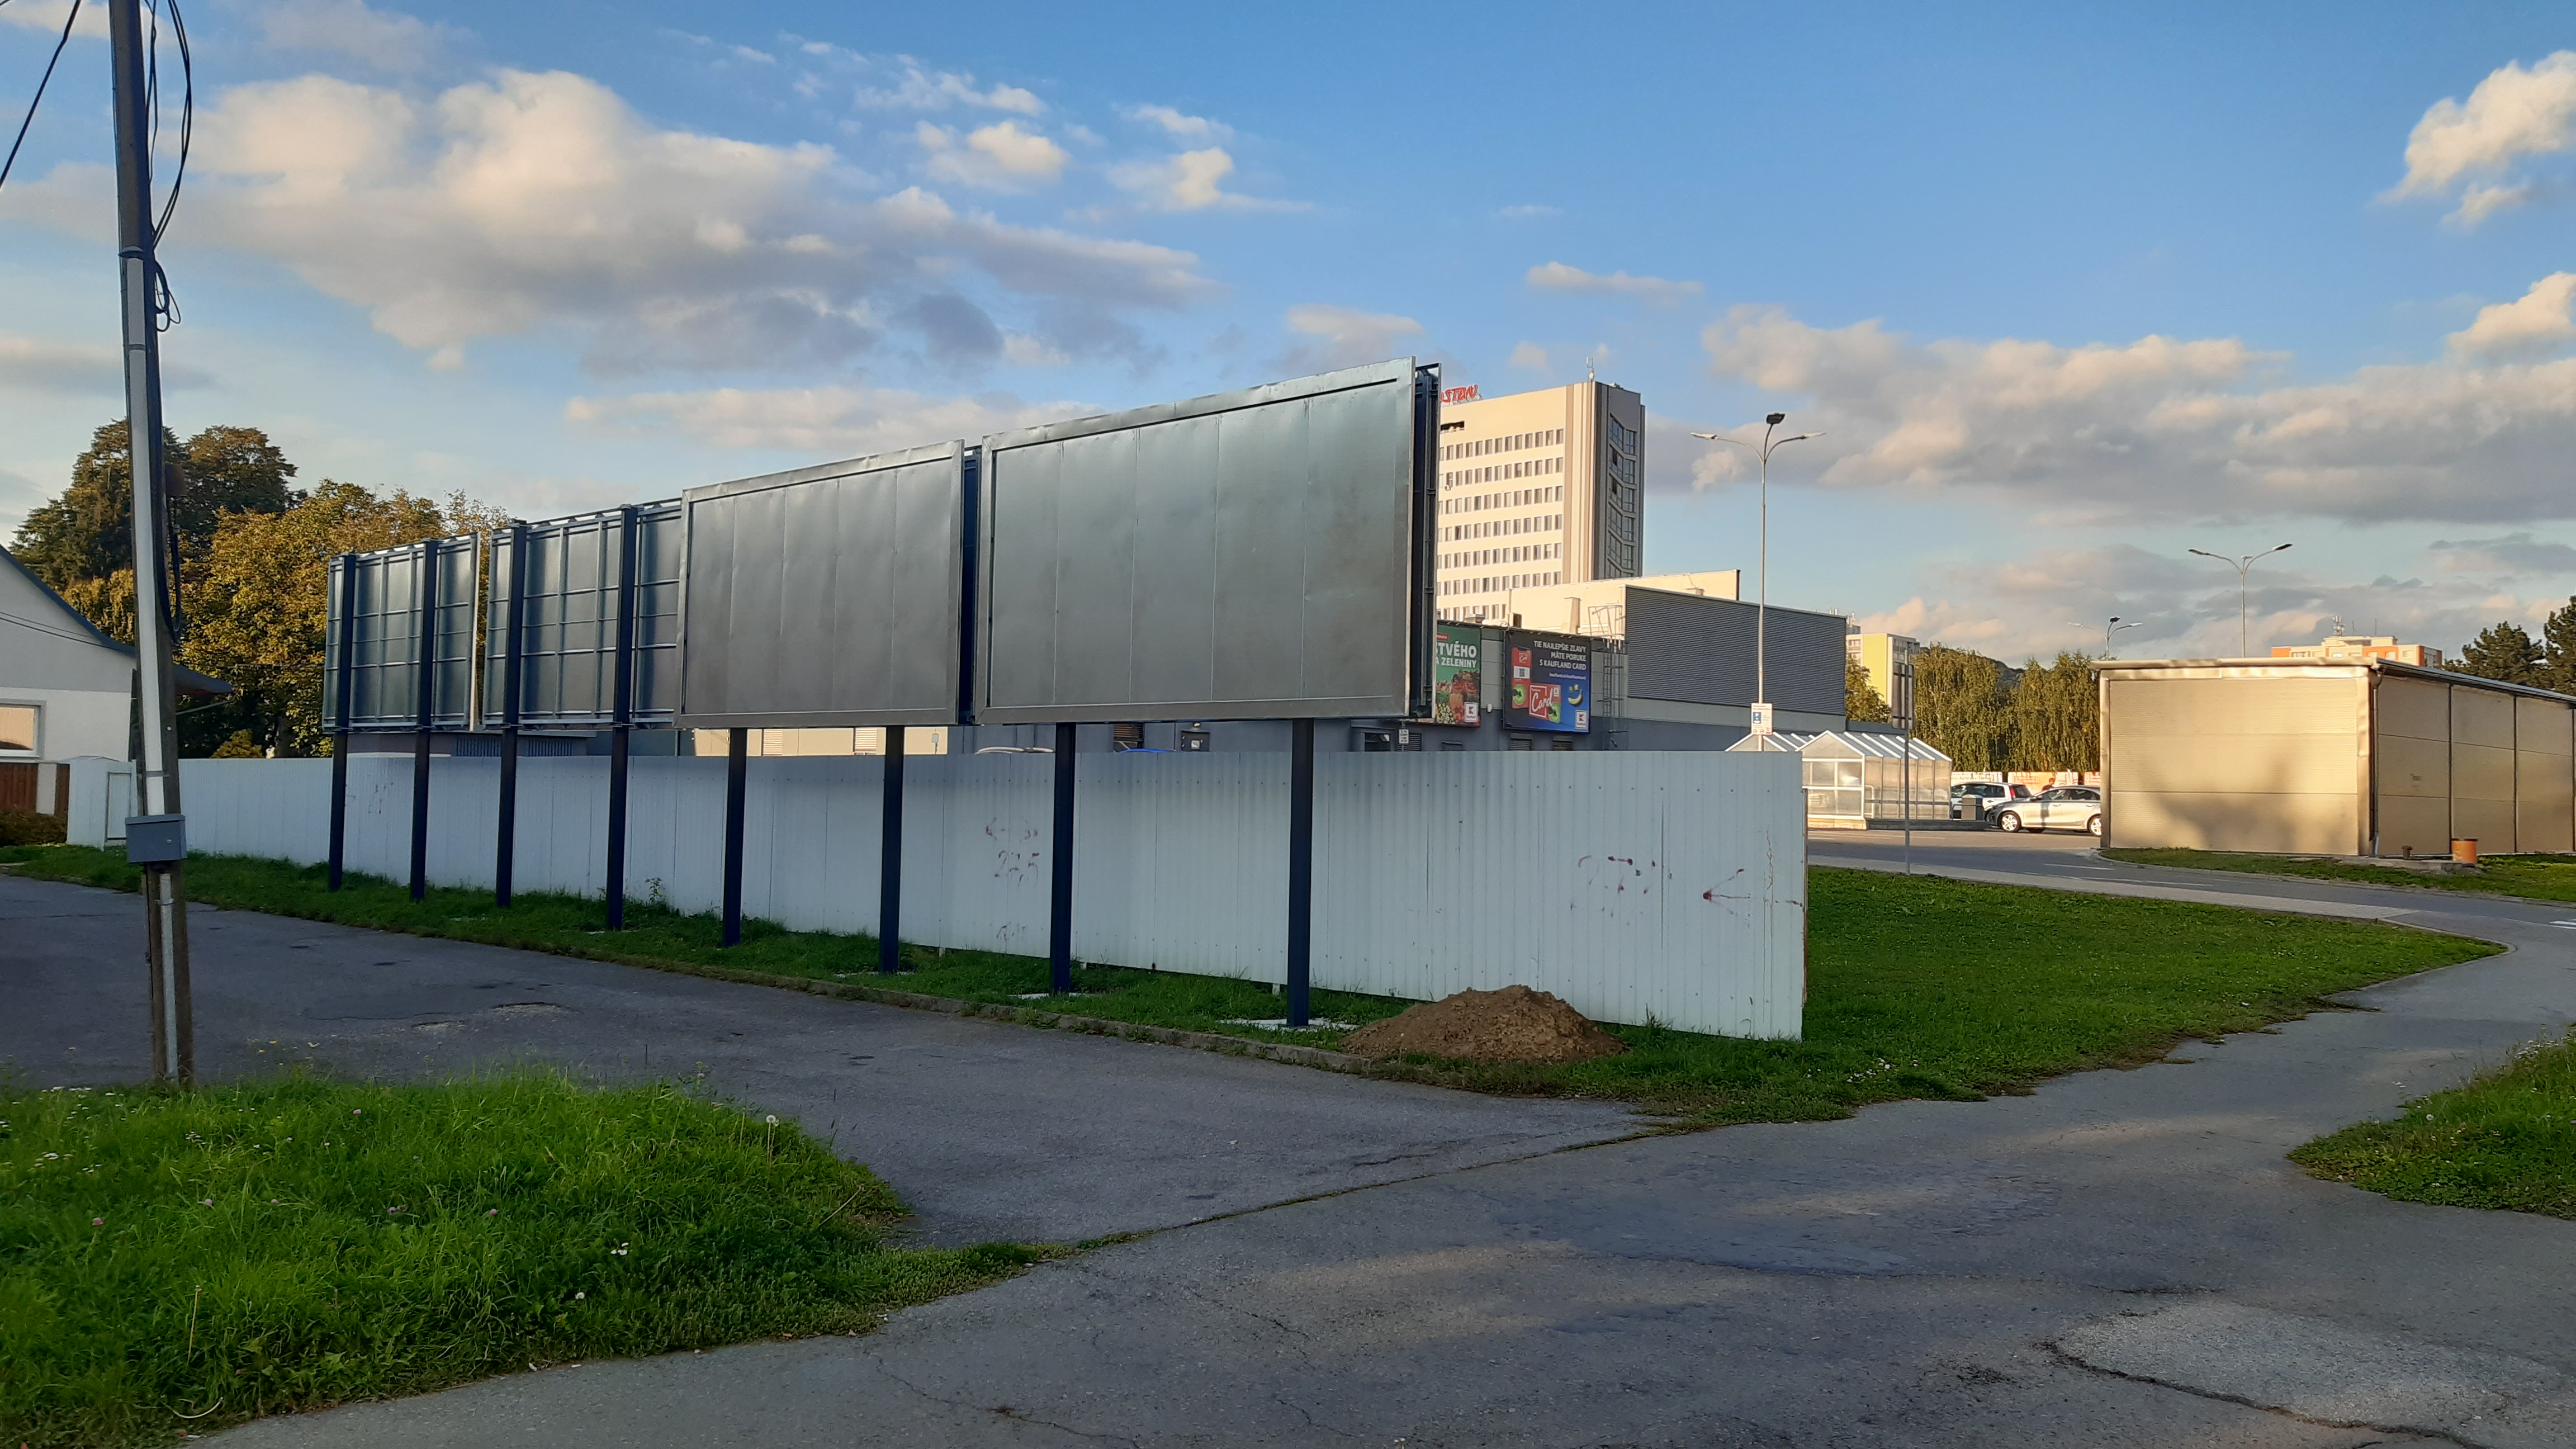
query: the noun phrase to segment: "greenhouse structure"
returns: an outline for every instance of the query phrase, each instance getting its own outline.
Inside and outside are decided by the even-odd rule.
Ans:
[[[1926,741],[1871,731],[1844,730],[1812,733],[1794,732],[1749,735],[1729,748],[1735,751],[1793,753],[1802,756],[1808,827],[1818,829],[1868,829],[1875,822],[1898,823],[1906,817],[1909,780],[1907,748],[1911,744],[1911,818],[1922,823],[1949,818],[1952,759]]]

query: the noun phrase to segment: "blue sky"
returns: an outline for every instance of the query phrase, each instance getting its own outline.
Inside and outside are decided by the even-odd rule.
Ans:
[[[2534,621],[2576,587],[2576,23],[2563,6],[2097,8],[1667,8],[1121,7],[1115,28],[1080,8],[452,4],[416,13],[349,0],[199,1],[200,143],[166,257],[186,318],[166,341],[174,426],[261,425],[316,479],[472,495],[532,516],[666,494],[699,482],[1414,352],[1492,394],[1599,374],[1642,392],[1650,412],[1649,569],[1749,567],[1755,502],[1742,469],[1687,437],[1783,408],[1828,436],[1782,453],[1774,477],[1773,598],[2016,658],[2094,640],[2106,614],[2145,619],[2127,654],[2234,652],[2236,575],[2185,553],[2297,546],[2256,569],[2255,646],[2313,637],[2329,617],[2450,647],[2495,617]],[[0,206],[0,528],[60,487],[91,426],[117,414],[103,44],[77,38]],[[0,9],[0,105],[30,91],[66,5],[15,0]]]

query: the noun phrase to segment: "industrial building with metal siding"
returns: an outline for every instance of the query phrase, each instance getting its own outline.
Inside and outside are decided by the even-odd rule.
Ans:
[[[2321,855],[2448,855],[2454,839],[2475,840],[2480,854],[2576,850],[2576,697],[2381,659],[2109,661],[2097,665],[2107,794],[2105,845]]]

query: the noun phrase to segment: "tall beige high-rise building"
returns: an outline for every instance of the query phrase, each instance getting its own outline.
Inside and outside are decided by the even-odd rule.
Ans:
[[[1636,576],[1642,568],[1642,511],[1645,413],[1639,395],[1611,384],[1590,381],[1494,398],[1444,399],[1441,411],[1440,490],[1437,566],[1439,612],[1444,619],[1507,622],[1511,590]]]

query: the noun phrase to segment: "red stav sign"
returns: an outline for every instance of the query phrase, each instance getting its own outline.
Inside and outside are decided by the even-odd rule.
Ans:
[[[1445,390],[1440,397],[1443,404],[1448,404],[1479,400],[1479,387],[1475,384]]]

